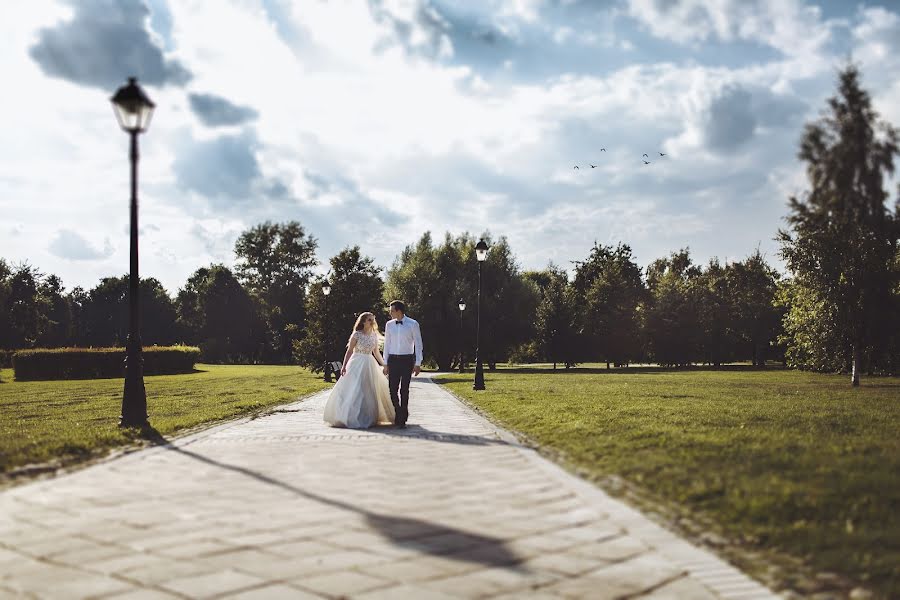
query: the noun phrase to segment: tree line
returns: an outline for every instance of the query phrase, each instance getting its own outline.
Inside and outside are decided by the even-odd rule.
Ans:
[[[595,361],[616,365],[651,362],[670,367],[748,361],[760,366],[773,359],[801,369],[851,372],[855,385],[861,373],[897,373],[900,368],[900,195],[891,208],[884,186],[899,148],[897,130],[879,120],[852,64],[841,72],[838,89],[820,120],[806,126],[798,156],[806,163],[810,190],[801,197],[789,199],[788,228],[777,233],[789,276],[781,276],[758,250],[739,262],[696,264],[686,248],[639,267],[628,244],[597,245],[569,272],[553,263],[541,270],[522,271],[506,238],[483,235],[491,247],[483,266],[481,354],[490,369],[505,361],[546,361],[564,367]],[[234,265],[214,264],[196,270],[172,297],[155,278],[141,279],[142,341],[147,345],[182,342],[201,346],[205,362],[292,363],[320,368],[325,357],[339,359],[357,313],[373,309],[383,326],[388,300],[404,299],[426,335],[426,360],[441,369],[452,369],[473,359],[478,266],[473,248],[478,239],[467,233],[435,240],[429,232],[405,249],[385,271],[357,247],[349,247],[328,260],[331,295],[323,295],[324,276],[316,275],[318,241],[296,221],[261,224],[244,231],[236,241]],[[127,276],[104,278],[92,289],[65,290],[59,276],[44,274],[29,264],[12,265],[0,258],[0,348],[123,345],[127,334]]]

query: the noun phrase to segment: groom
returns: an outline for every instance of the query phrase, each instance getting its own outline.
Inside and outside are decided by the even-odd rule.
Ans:
[[[422,355],[422,339],[418,322],[405,315],[406,307],[402,301],[394,301],[389,304],[392,320],[385,325],[384,358],[384,374],[388,376],[391,399],[395,410],[395,425],[400,428],[406,428],[406,422],[408,418],[409,388],[412,374],[419,375],[421,371]]]

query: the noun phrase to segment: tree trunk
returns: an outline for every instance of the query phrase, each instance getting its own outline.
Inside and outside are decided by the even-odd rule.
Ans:
[[[609,370],[610,368],[610,363],[608,360],[606,363],[606,369]]]
[[[859,343],[854,343],[852,350],[852,364],[851,385],[857,388],[860,384],[860,370],[861,366],[859,346]]]
[[[557,364],[555,361],[553,364],[553,369],[554,371],[557,370]]]

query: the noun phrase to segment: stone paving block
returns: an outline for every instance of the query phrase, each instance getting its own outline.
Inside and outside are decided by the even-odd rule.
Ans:
[[[362,600],[457,600],[468,597],[463,595],[450,594],[443,592],[416,585],[402,585],[393,587],[376,590],[365,593],[355,596],[355,598]]]
[[[129,550],[120,550],[117,554],[110,557],[99,558],[95,557],[89,557],[75,565],[85,571],[107,574],[120,574],[132,569],[145,568],[148,564],[156,561],[157,557],[147,554],[134,552]]]
[[[549,591],[572,597],[582,597],[586,594],[598,598],[618,598],[635,595],[652,589],[685,573],[666,559],[650,554],[644,554],[635,558],[599,568],[578,578],[573,578],[547,587]]]
[[[283,584],[272,584],[266,586],[242,591],[232,594],[228,594],[222,597],[231,600],[320,600],[325,597],[304,591],[300,589]]]
[[[529,594],[534,590],[560,579],[558,575],[532,570],[523,566],[519,568],[496,568],[483,569],[460,575],[424,583],[426,587],[451,593],[462,594],[468,597],[487,595],[495,595],[515,591],[524,596]]]
[[[601,559],[591,558],[568,552],[544,554],[528,561],[522,564],[527,568],[538,569],[572,577],[576,576],[589,572],[598,568],[606,563]]]
[[[569,548],[573,554],[612,562],[624,560],[649,551],[649,547],[642,541],[631,536],[623,535],[613,538],[584,544],[574,545]]]
[[[190,558],[203,557],[207,555],[227,552],[234,549],[234,548],[221,542],[212,540],[200,540],[186,543],[182,545],[169,546],[155,549],[154,553],[163,556],[174,558]]]
[[[318,541],[313,541],[304,539],[281,544],[272,544],[265,547],[267,552],[291,558],[298,558],[319,557],[324,555],[343,551],[342,548]]]
[[[356,595],[374,589],[393,585],[393,582],[387,579],[352,571],[344,571],[320,576],[294,579],[291,583],[308,590],[327,596],[336,596],[340,597]]]
[[[687,577],[682,577],[666,584],[639,597],[655,600],[682,600],[686,599],[695,600],[715,600],[718,596],[714,595],[707,587],[698,582]]]
[[[146,585],[154,585],[180,577],[186,577],[210,573],[216,571],[215,567],[205,564],[187,560],[170,559],[163,557],[155,557],[151,556],[143,561],[141,565],[116,573],[120,576]]]
[[[248,588],[256,587],[266,583],[264,579],[235,571],[231,570],[224,570],[216,572],[177,578],[166,581],[161,584],[162,588],[193,598],[208,598],[238,591]]]
[[[359,568],[360,572],[395,581],[404,583],[421,581],[448,575],[456,571],[443,564],[433,564],[428,558],[409,559],[402,559]],[[455,566],[455,561],[448,561]]]
[[[103,600],[173,600],[182,597],[177,595],[156,589],[144,588],[134,588],[120,593],[116,593],[108,596],[103,596]]]
[[[103,575],[86,573],[73,568],[41,563],[13,573],[2,581],[4,585],[17,591],[32,594],[42,597],[78,598],[94,595],[100,595],[133,589],[131,584]]]

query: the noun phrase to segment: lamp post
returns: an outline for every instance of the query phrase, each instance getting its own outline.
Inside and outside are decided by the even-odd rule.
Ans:
[[[331,292],[331,285],[327,278],[322,285],[322,291],[324,296],[325,306],[325,323],[324,330],[323,351],[325,363],[324,364],[324,381],[330,383],[332,382],[332,371],[331,366],[328,360],[329,319],[328,302],[328,297]]]
[[[476,357],[475,376],[473,390],[484,390],[485,386],[482,362],[480,351],[480,333],[481,311],[482,279],[482,263],[487,259],[488,246],[483,239],[476,244],[475,249],[478,266],[478,285],[477,308],[476,347]]]
[[[463,324],[463,315],[466,308],[466,302],[461,298],[458,303],[458,307],[460,312],[459,339],[460,339],[459,346],[459,372],[460,374],[464,373],[464,347]]]
[[[143,427],[148,424],[146,393],[143,379],[142,352],[140,333],[139,294],[138,215],[137,185],[138,143],[138,135],[146,131],[149,125],[155,105],[137,83],[136,77],[130,77],[127,84],[119,88],[111,99],[115,115],[121,128],[130,135],[131,196],[130,201],[130,258],[129,281],[129,332],[126,344],[125,378],[121,413],[119,426]]]

